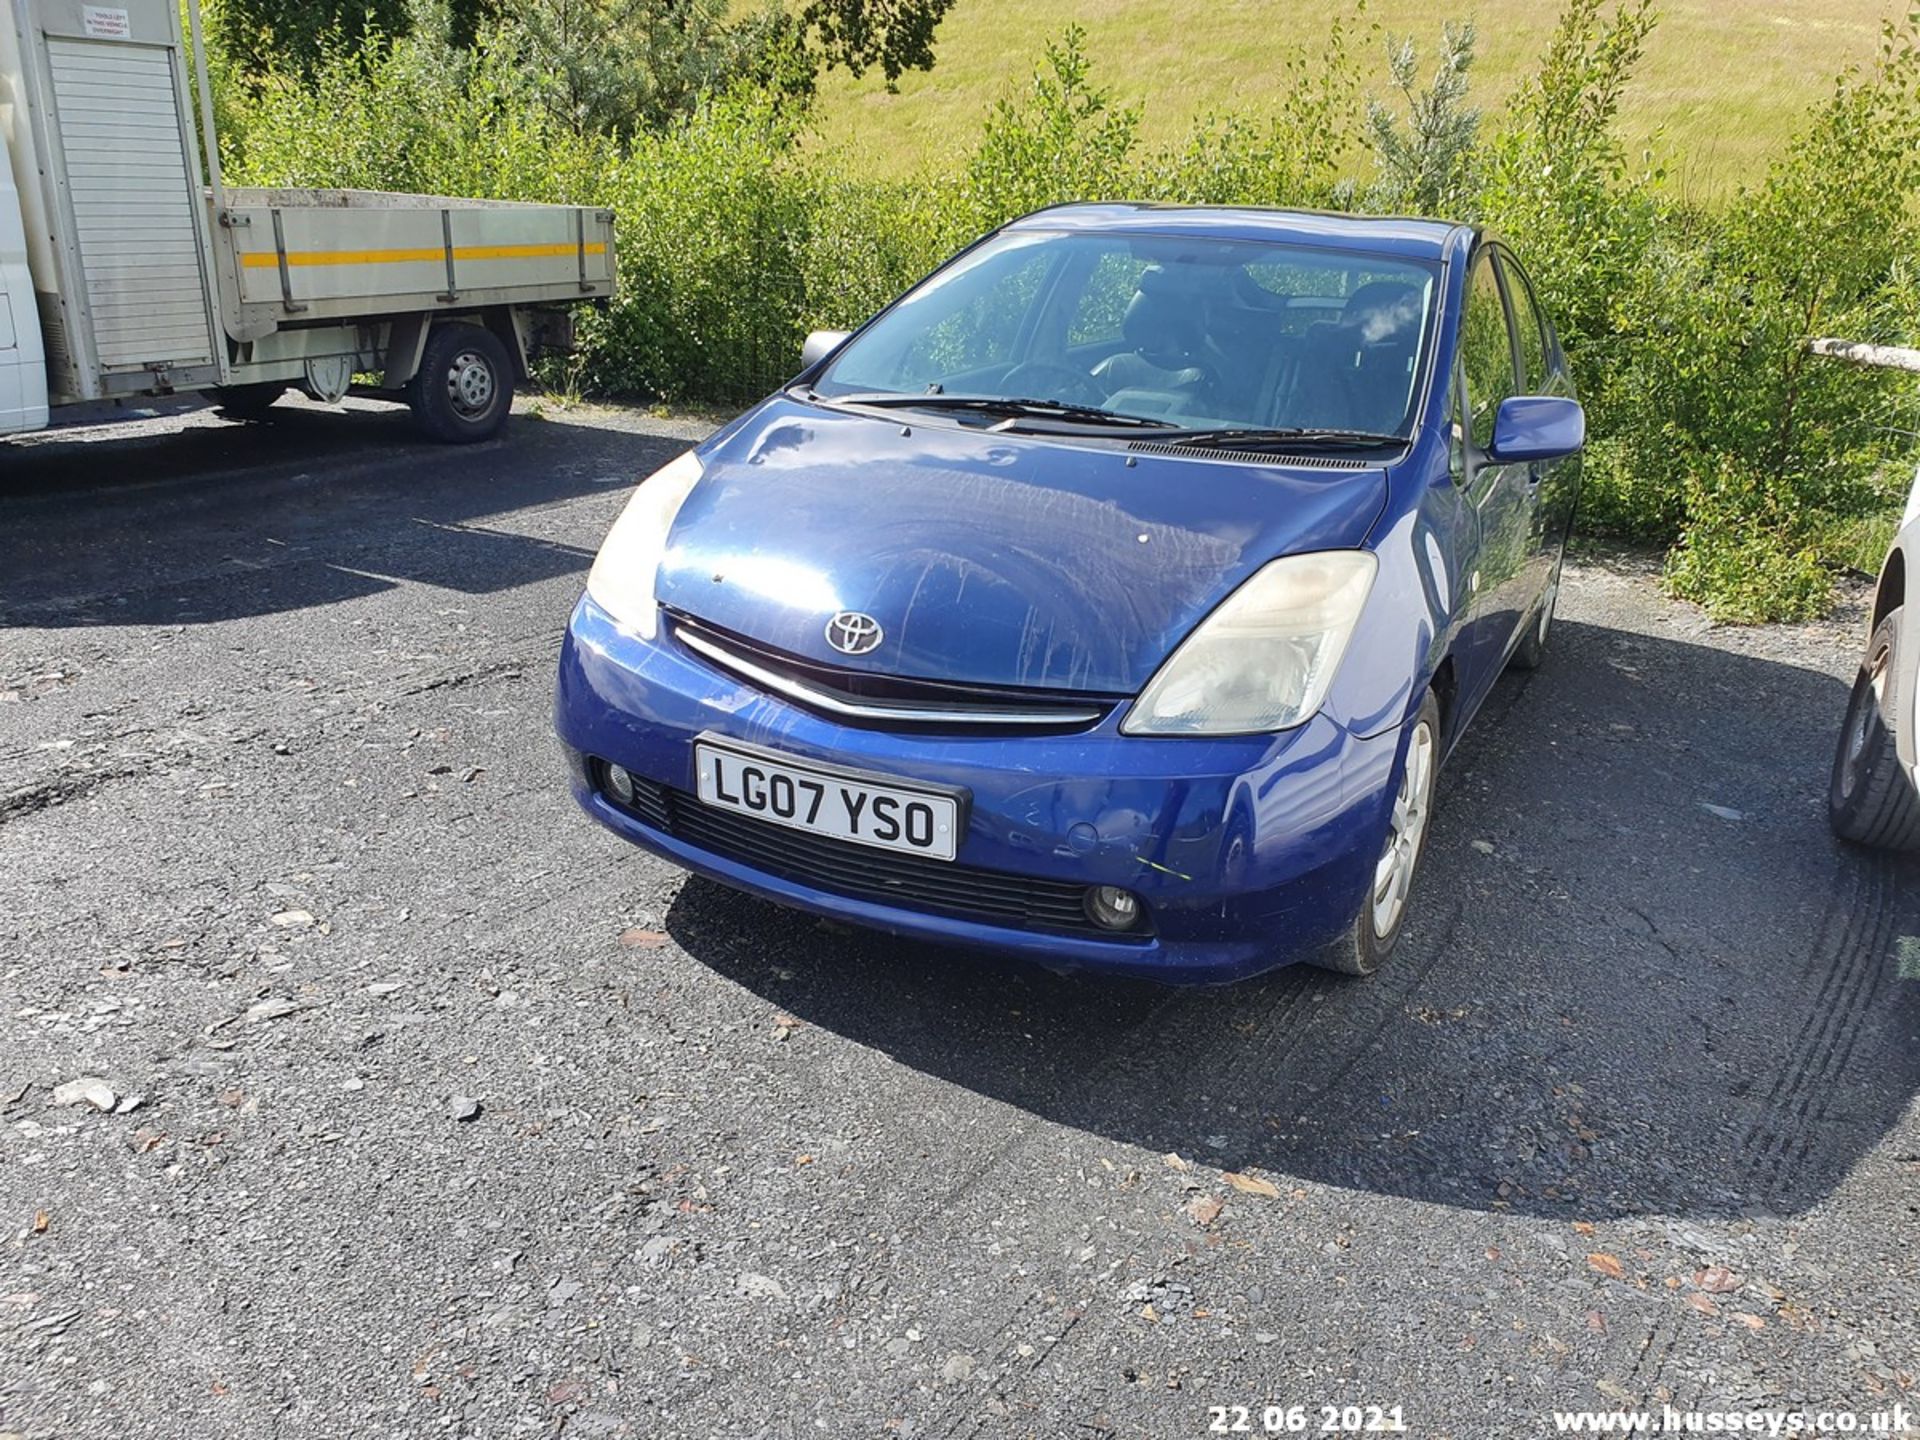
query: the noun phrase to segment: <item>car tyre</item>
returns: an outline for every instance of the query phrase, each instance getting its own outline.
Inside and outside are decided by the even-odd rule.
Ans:
[[[212,393],[219,413],[226,418],[242,421],[262,421],[288,388],[284,382],[257,382],[239,385],[216,387]]]
[[[1440,714],[1436,697],[1429,689],[1409,729],[1384,847],[1358,914],[1345,933],[1311,958],[1317,966],[1346,975],[1363,976],[1375,972],[1397,945],[1409,908],[1409,901],[1430,826],[1440,758]]]
[[[1542,599],[1539,610],[1524,637],[1511,656],[1509,663],[1512,668],[1530,672],[1539,669],[1546,661],[1549,635],[1554,618],[1561,578],[1562,561],[1556,559],[1551,578]]]
[[[1920,850],[1920,796],[1898,753],[1896,731],[1904,698],[1897,694],[1902,607],[1895,607],[1874,629],[1850,696],[1846,718],[1836,749],[1829,787],[1829,820],[1834,833],[1846,841],[1877,848],[1906,851]]]
[[[406,398],[418,428],[429,437],[448,443],[472,443],[492,437],[503,426],[510,409],[515,375],[506,346],[490,330],[476,325],[460,323],[434,326],[426,342],[417,372],[406,388]]]

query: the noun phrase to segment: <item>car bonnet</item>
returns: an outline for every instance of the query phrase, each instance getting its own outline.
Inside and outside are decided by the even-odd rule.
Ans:
[[[704,475],[679,511],[658,576],[657,595],[668,608],[790,655],[874,673],[935,680],[1120,694],[1136,693],[1175,645],[1229,592],[1263,563],[1286,553],[1361,546],[1386,503],[1385,473],[1338,456],[1290,463],[1159,452],[1134,446],[980,431],[905,413],[884,418],[775,398],[731,429],[703,457]],[[880,636],[859,654],[848,654],[845,625],[830,644],[830,623],[845,611],[871,619]],[[856,647],[872,641],[865,624],[854,624]]]

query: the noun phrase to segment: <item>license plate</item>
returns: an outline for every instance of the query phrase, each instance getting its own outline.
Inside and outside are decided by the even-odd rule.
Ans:
[[[960,807],[956,796],[877,781],[844,772],[826,771],[771,758],[765,754],[696,741],[697,796],[703,803],[802,831],[864,845],[950,861],[956,856]]]

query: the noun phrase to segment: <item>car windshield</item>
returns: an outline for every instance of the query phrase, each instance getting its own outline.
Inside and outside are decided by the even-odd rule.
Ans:
[[[1405,438],[1414,424],[1421,355],[1438,279],[1435,266],[1325,248],[1207,237],[1046,232],[1008,231],[966,253],[909,293],[842,350],[811,388],[821,398],[939,407],[973,423],[1082,430],[1108,422],[1140,433],[1304,431]],[[1051,415],[1028,402],[1054,402]]]

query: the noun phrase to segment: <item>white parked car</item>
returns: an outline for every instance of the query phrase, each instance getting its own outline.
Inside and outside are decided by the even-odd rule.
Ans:
[[[1832,770],[1829,794],[1829,818],[1835,834],[1854,843],[1895,850],[1920,851],[1920,680],[1920,595],[1910,604],[1906,589],[1915,563],[1920,561],[1920,475],[1917,471],[1900,528],[1881,571],[1873,605],[1867,650],[1853,687]]]

